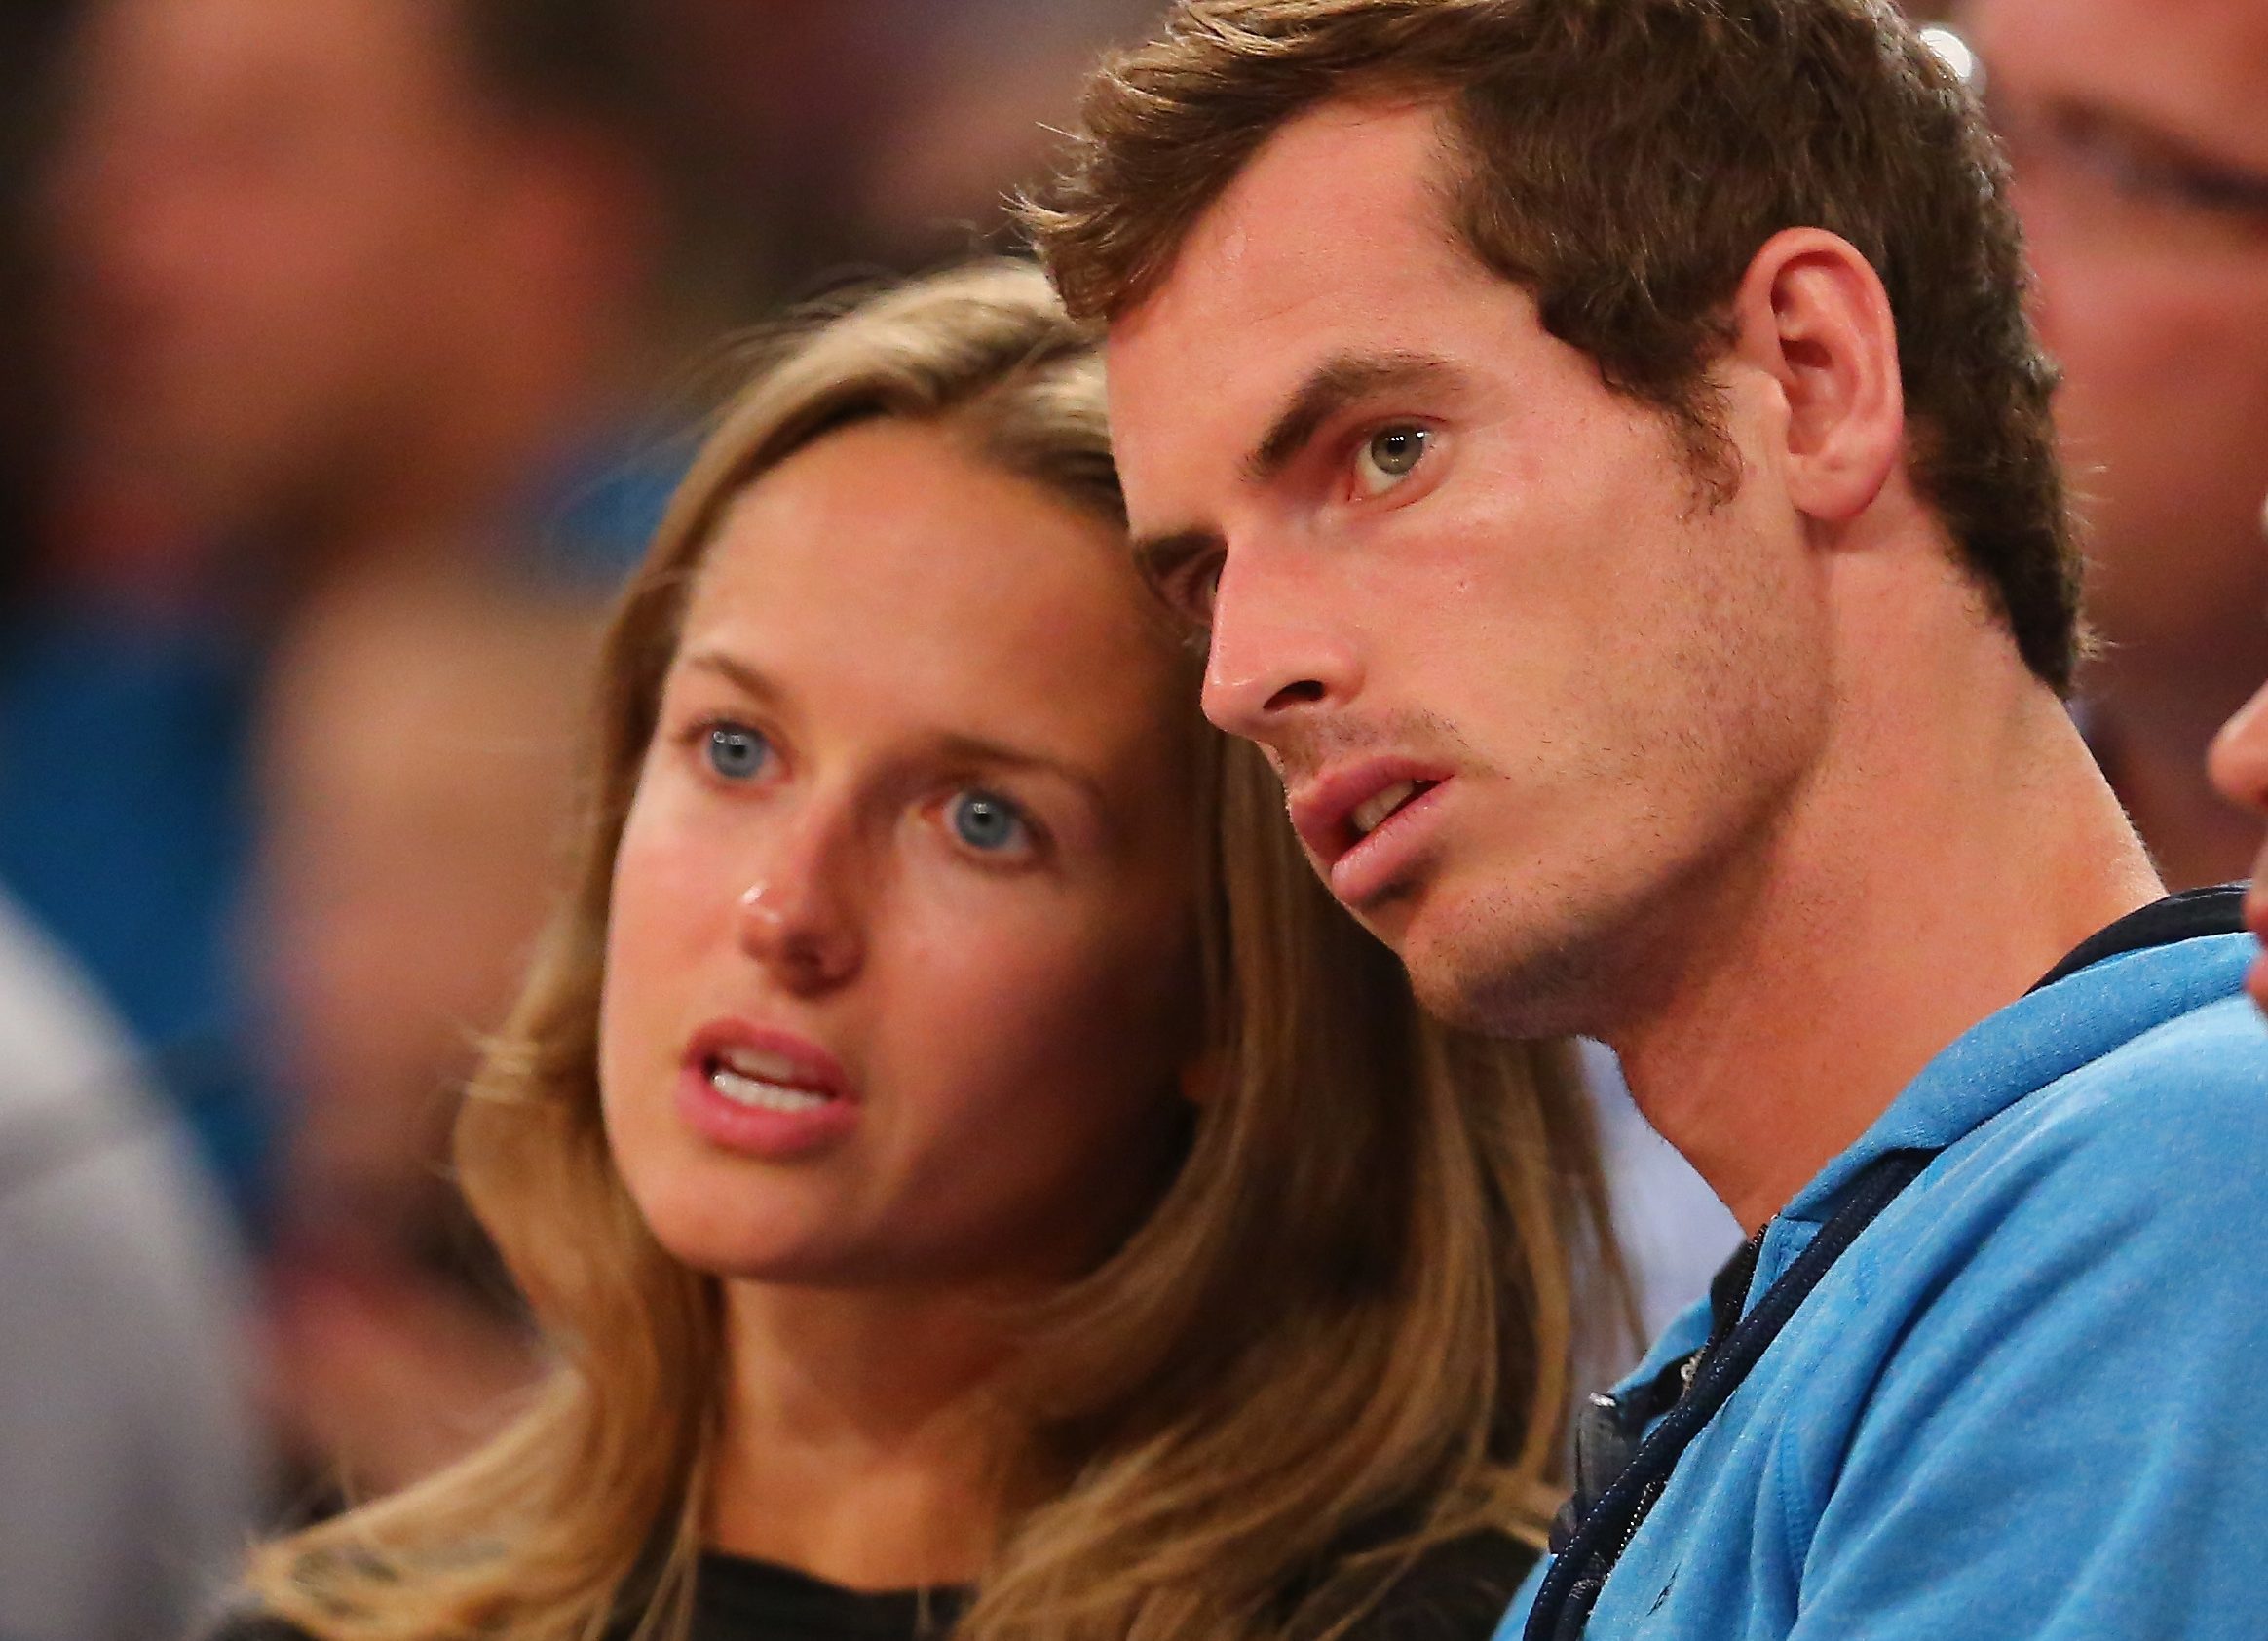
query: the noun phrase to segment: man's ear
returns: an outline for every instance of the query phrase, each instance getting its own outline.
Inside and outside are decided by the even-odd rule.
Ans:
[[[1777,385],[1787,412],[1766,425],[1775,447],[1760,453],[1782,471],[1790,499],[1800,512],[1824,523],[1844,523],[1869,508],[1905,458],[1906,421],[1895,324],[1886,290],[1872,267],[1849,242],[1823,230],[1799,227],[1775,234],[1755,255],[1733,299],[1734,357]]]

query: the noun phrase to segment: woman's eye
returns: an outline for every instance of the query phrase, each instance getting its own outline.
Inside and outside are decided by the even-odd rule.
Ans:
[[[1358,451],[1355,463],[1356,485],[1365,496],[1378,496],[1393,488],[1411,474],[1425,454],[1431,437],[1425,428],[1406,424],[1385,426],[1370,436]]]
[[[961,844],[981,853],[999,855],[1029,848],[1031,843],[1030,828],[1020,810],[1008,799],[981,789],[969,789],[955,793],[946,806],[945,819],[954,836]]]
[[[711,769],[724,780],[736,782],[748,780],[761,771],[770,754],[769,744],[761,733],[737,724],[720,723],[709,726],[704,737],[704,754]]]

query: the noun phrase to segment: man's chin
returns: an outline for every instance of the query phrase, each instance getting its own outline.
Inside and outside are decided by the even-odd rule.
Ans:
[[[1416,996],[1425,1011],[1453,1027],[1500,1038],[1541,1038],[1599,1033],[1611,992],[1602,982],[1611,972],[1600,927],[1576,922],[1547,928],[1522,919],[1477,916],[1459,920],[1428,918],[1412,923],[1392,944],[1404,963]]]

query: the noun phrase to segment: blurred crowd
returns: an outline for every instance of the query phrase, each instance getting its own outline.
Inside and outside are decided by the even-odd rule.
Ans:
[[[454,1088],[507,1001],[553,877],[586,663],[610,590],[660,516],[722,339],[846,277],[919,267],[1004,236],[1003,193],[1040,165],[1091,56],[1153,19],[1143,0],[11,0],[0,34],[0,1638],[28,1641],[164,1635],[178,1626],[255,1527],[414,1479],[481,1435],[536,1366],[510,1291],[444,1169]],[[2268,10],[2254,0],[1976,0],[1957,15],[2008,147],[2038,274],[2037,316],[2067,375],[2063,422],[2091,530],[2098,654],[2074,708],[2174,888],[2243,876],[2256,829],[2204,785],[2204,744],[2268,668],[2259,499],[2268,489]],[[1656,1317],[1698,1288],[1730,1225],[1647,1214],[1678,1192],[1632,1116],[1607,1123],[1641,1275],[1684,1251],[1692,1271],[1646,1297]]]

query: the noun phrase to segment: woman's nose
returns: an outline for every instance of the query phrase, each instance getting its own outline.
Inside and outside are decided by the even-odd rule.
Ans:
[[[811,825],[779,840],[779,847],[769,852],[737,902],[737,929],[741,949],[769,971],[782,987],[804,995],[840,987],[857,974],[866,945],[849,841],[831,834],[821,825]]]

